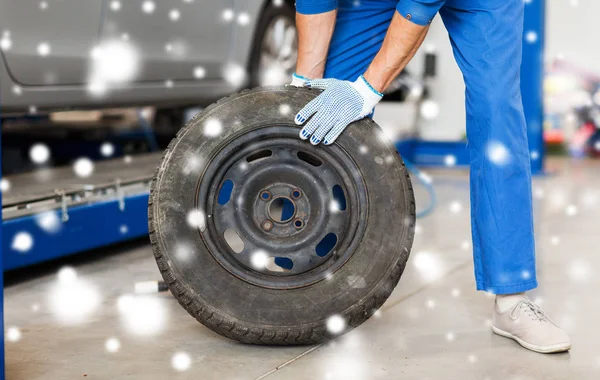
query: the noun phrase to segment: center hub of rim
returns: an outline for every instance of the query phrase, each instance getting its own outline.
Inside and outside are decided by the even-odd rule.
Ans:
[[[259,227],[264,231],[270,234],[280,237],[290,236],[302,230],[307,224],[310,218],[311,209],[311,205],[307,195],[299,188],[291,184],[285,183],[274,183],[264,188],[257,196],[254,203],[253,212],[253,218]]]

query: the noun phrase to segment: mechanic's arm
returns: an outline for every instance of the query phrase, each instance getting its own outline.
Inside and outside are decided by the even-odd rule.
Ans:
[[[296,23],[298,34],[298,56],[296,70],[296,75],[306,79],[311,78],[322,78],[324,73],[326,60],[330,42],[333,34],[337,13],[337,0],[296,0],[296,6],[297,12],[296,19]]]
[[[426,36],[429,26],[416,24],[408,20],[396,12],[392,20],[381,48],[363,76],[366,81],[378,92],[383,93],[406,66],[416,53]]]
[[[347,125],[372,113],[375,106],[382,98],[382,93],[411,60],[422,43],[429,28],[429,24],[445,0],[401,0],[395,13],[380,50],[365,73],[354,82],[331,79],[319,79],[306,81],[308,86],[326,90],[304,107],[296,116],[295,122],[299,125],[303,124],[314,114],[301,131],[299,136],[304,139],[310,138],[311,143],[316,145],[323,140],[326,145],[334,142]]]

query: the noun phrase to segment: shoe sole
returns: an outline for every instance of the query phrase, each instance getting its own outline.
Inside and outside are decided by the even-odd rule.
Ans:
[[[524,341],[508,332],[502,330],[493,325],[492,326],[492,330],[495,334],[515,340],[518,343],[525,348],[535,352],[542,353],[555,353],[568,351],[571,347],[571,343],[564,343],[548,346],[541,346],[532,344]]]

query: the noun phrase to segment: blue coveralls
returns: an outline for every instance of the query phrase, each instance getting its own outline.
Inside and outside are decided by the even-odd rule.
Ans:
[[[526,291],[536,287],[535,256],[531,188],[531,174],[526,127],[520,90],[520,66],[521,62],[524,4],[520,0],[296,0],[297,11],[302,14],[316,14],[338,9],[337,21],[326,64],[325,76],[353,81],[366,70],[380,48],[395,11],[418,25],[427,25],[439,13],[449,34],[455,58],[462,72],[466,87],[467,136],[470,159],[471,220],[475,274],[477,289],[499,294],[507,294]]]

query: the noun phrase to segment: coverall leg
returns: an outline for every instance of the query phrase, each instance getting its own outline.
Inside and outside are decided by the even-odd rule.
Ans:
[[[398,11],[402,16],[420,25],[427,25],[438,11],[449,33],[456,61],[462,72],[466,87],[467,136],[470,159],[470,181],[471,217],[474,263],[477,289],[499,294],[508,294],[526,291],[537,287],[536,277],[530,164],[526,127],[520,90],[520,67],[521,61],[524,5],[523,0],[379,0],[337,0],[338,16],[326,64],[325,77],[354,81],[360,74],[364,73],[380,48],[394,13]]]

